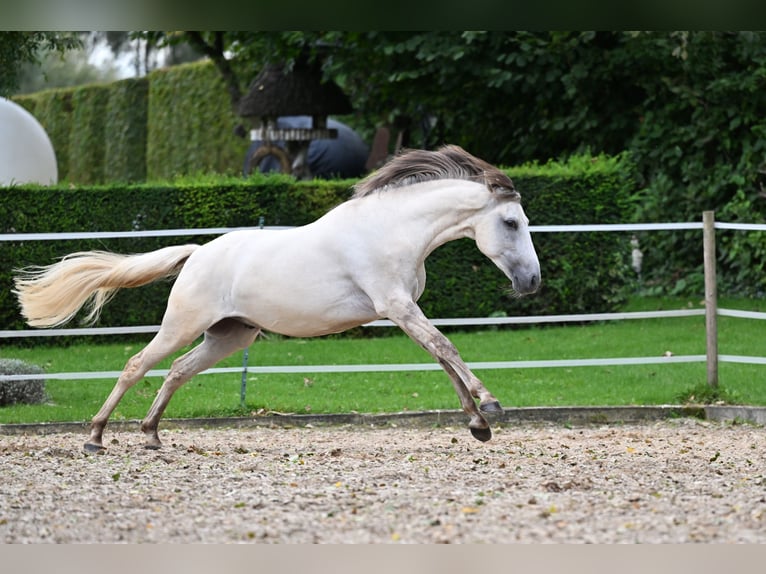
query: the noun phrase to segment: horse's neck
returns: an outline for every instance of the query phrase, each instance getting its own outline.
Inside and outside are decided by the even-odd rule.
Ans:
[[[413,186],[382,192],[378,195],[361,199],[357,208],[357,215],[364,224],[376,228],[385,228],[387,236],[394,238],[401,237],[406,239],[411,248],[419,249],[425,257],[442,244],[462,237],[473,237],[473,217],[485,207],[487,202],[487,190],[483,185],[460,180],[444,180],[417,184]]]

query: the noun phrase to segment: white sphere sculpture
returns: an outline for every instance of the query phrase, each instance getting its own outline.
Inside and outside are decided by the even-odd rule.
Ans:
[[[0,186],[6,186],[30,183],[49,185],[57,183],[58,175],[55,152],[47,133],[37,120],[26,110],[10,100],[0,97]]]

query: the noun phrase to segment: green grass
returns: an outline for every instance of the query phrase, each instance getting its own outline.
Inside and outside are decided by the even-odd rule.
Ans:
[[[188,417],[245,415],[261,410],[296,413],[392,412],[459,408],[459,404],[447,376],[441,371],[377,373],[249,374],[246,409],[239,407],[240,374],[198,375],[178,391],[167,409],[166,417]],[[609,357],[660,356],[668,352],[678,355],[705,354],[704,316],[683,318],[618,321],[579,325],[446,331],[467,362]],[[706,370],[704,363],[658,365],[490,370],[476,372],[504,406],[618,405],[676,404],[705,390]],[[359,339],[340,338],[294,339],[271,336],[260,340],[250,348],[249,365],[287,365],[433,362],[430,356],[403,335]],[[89,420],[108,395],[114,380],[50,381],[45,384],[51,400],[45,405],[18,405],[0,408],[0,423]],[[48,372],[117,371],[145,344],[146,339],[128,343],[107,343],[60,348],[40,346],[25,348],[3,346],[0,356],[25,360],[43,366]],[[766,405],[766,366],[723,363],[719,364],[721,399],[742,404]],[[766,322],[719,316],[719,352],[723,354],[764,356],[766,348]],[[159,377],[146,378],[129,391],[113,415],[114,420],[143,418],[162,381]],[[701,306],[701,301],[653,298],[633,300],[626,310],[669,309]],[[721,300],[722,307],[765,311],[764,300]],[[216,366],[242,366],[242,353],[237,353]],[[155,368],[168,368],[170,358]]]

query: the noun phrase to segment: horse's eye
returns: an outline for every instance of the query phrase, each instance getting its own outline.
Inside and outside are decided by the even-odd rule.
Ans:
[[[506,226],[510,229],[514,231],[518,230],[518,220],[516,219],[511,218],[506,220],[505,221]]]

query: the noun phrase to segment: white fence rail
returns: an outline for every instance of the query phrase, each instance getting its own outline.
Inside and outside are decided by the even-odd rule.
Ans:
[[[706,316],[707,332],[707,355],[656,356],[525,361],[469,362],[469,367],[475,370],[491,369],[550,368],[573,367],[708,362],[708,383],[717,384],[717,363],[722,362],[754,364],[766,364],[766,357],[717,354],[717,333],[710,333],[711,316],[724,316],[762,320],[766,319],[766,313],[717,308],[714,294],[706,293],[706,308],[658,311],[532,316],[432,319],[437,326],[466,326],[555,323]],[[703,230],[707,236],[712,235],[714,248],[714,229],[753,231],[766,231],[766,225],[713,222],[711,212],[706,212],[706,222],[531,226],[532,233],[657,231],[662,230]],[[211,368],[199,374],[240,373],[244,384],[247,374],[354,372],[426,371],[441,369],[437,363],[337,365],[267,366],[248,366],[246,352],[243,367]],[[32,233],[0,234],[0,241],[47,241],[51,240],[189,236],[217,235],[243,228],[205,228],[199,229],[146,230],[119,232]],[[141,334],[158,332],[159,325],[124,327],[68,328],[41,330],[0,330],[0,339],[85,335]],[[14,375],[0,375],[0,381],[40,379],[60,380],[112,379],[119,376],[120,371],[100,371]],[[387,320],[369,322],[365,327],[391,327],[393,323]],[[166,376],[168,369],[150,370],[146,376]],[[706,257],[706,278],[712,271],[714,279],[715,269],[710,269]],[[288,227],[267,227],[267,229],[285,229]],[[711,376],[711,362],[714,368]]]

